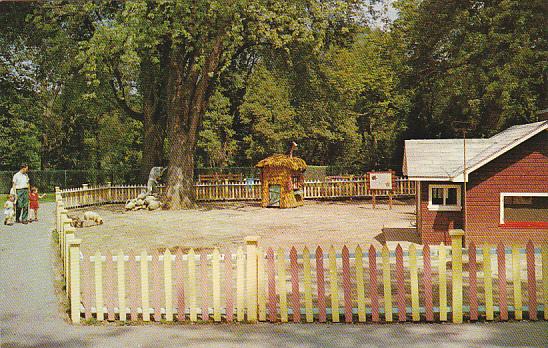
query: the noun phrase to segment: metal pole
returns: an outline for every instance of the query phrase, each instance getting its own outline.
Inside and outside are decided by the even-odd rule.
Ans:
[[[456,132],[463,131],[463,188],[464,192],[462,196],[463,200],[464,200],[463,205],[463,221],[462,225],[463,225],[462,229],[466,232],[467,222],[467,176],[466,151],[466,132],[471,129],[471,124],[467,121],[453,121],[452,125]]]
[[[466,130],[463,130],[463,178],[464,186],[463,184],[464,192],[463,197],[464,201],[463,210],[463,230],[466,231],[467,215],[467,201],[466,197],[467,193],[467,177],[466,156]]]

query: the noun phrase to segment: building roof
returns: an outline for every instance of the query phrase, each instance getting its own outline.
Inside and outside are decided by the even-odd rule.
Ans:
[[[405,140],[403,171],[410,179],[419,180],[446,181],[462,182],[464,169],[463,158],[463,139],[430,139],[426,140]],[[542,131],[548,129],[548,121],[544,121],[522,125],[514,126],[487,139],[466,139],[466,160],[467,175],[494,159]]]
[[[295,171],[302,171],[306,170],[307,166],[304,160],[298,157],[290,157],[287,155],[280,154],[276,154],[271,156],[264,159],[257,163],[256,168],[273,167],[280,167],[289,168]]]

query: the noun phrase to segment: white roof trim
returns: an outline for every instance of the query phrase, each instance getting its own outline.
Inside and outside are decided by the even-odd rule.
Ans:
[[[492,155],[482,160],[473,166],[467,169],[467,176],[474,171],[480,168],[486,164],[512,149],[529,139],[543,131],[548,130],[548,122],[546,122],[534,131],[519,139],[505,147],[500,150]],[[461,167],[450,180],[456,182],[463,182],[463,171]]]
[[[451,178],[449,177],[428,177],[420,176],[415,177],[411,176],[408,176],[408,180],[415,181],[438,181],[451,182]]]
[[[463,178],[464,174],[462,173],[452,178],[451,179],[452,182],[464,182]],[[468,177],[470,173],[471,172],[467,171],[467,175],[466,182],[468,182]]]
[[[426,139],[424,140],[405,140],[405,145],[403,169],[404,174],[411,180],[422,181],[433,181],[462,182],[468,179],[463,177],[463,155],[462,151],[463,139]],[[505,153],[544,131],[548,130],[548,120],[511,127],[489,138],[472,139],[466,139],[467,174],[471,173]]]

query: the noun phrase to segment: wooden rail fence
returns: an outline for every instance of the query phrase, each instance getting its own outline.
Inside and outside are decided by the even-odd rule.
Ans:
[[[134,198],[147,188],[143,185],[110,185],[94,187],[84,184],[83,187],[61,190],[61,196],[67,209],[86,206],[113,203],[123,203],[130,199]],[[261,181],[253,179],[240,182],[200,182],[195,184],[195,193],[197,201],[234,201],[261,200]],[[303,192],[306,199],[360,198],[373,196],[365,179],[351,179],[347,180],[327,181],[306,181]],[[398,178],[393,192],[394,196],[415,196],[415,182],[402,178]],[[389,191],[375,191],[376,196],[388,196]],[[161,192],[164,187],[160,187]]]
[[[451,321],[457,323],[467,320],[548,320],[548,245],[535,246],[530,242],[525,245],[462,245],[462,230],[451,231],[452,245],[398,247],[391,251],[386,245],[379,249],[372,245],[363,249],[359,245],[352,250],[345,246],[341,250],[316,248],[311,250],[261,248],[256,237],[246,237],[245,246],[236,250],[214,248],[210,251],[190,249],[184,253],[182,249],[111,251],[82,254],[80,250],[81,240],[75,238],[60,191],[56,192],[56,227],[70,307],[70,316],[74,324],[82,320],[159,321],[254,322],[259,321],[282,322],[358,322]]]
[[[471,320],[537,320],[539,311],[548,321],[548,247],[536,248],[530,242],[525,246],[483,246],[479,248],[472,244],[465,248],[461,247],[462,235],[454,233],[451,246],[409,246],[405,252],[399,244],[393,251],[384,245],[379,251],[372,245],[365,249],[358,246],[351,252],[346,246],[341,250],[316,248],[312,250],[261,249],[255,238],[246,239],[246,248],[240,247],[235,251],[215,248],[212,252],[172,250],[97,252],[92,255],[80,254],[80,240],[74,238],[74,229],[69,226],[65,211],[59,211],[60,244],[73,323],[82,319],[104,320],[205,321],[338,322],[447,321],[462,322],[463,318]]]

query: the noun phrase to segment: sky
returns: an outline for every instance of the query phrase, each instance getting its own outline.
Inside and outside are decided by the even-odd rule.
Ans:
[[[373,7],[374,10],[378,17],[374,20],[372,20],[373,25],[382,28],[384,27],[387,21],[390,22],[394,21],[398,16],[398,12],[393,6],[394,0],[384,0],[382,1],[377,1]]]

